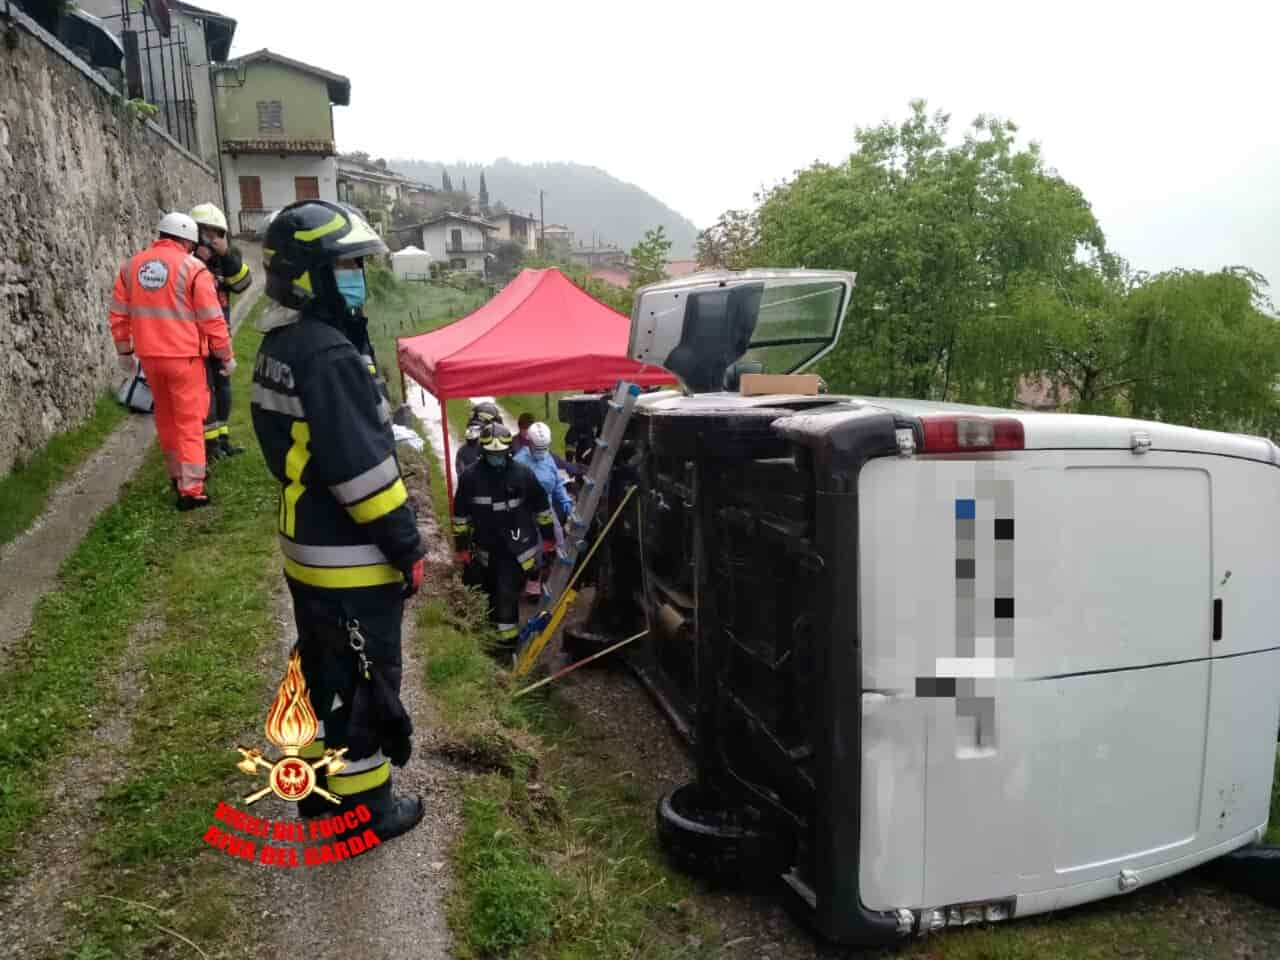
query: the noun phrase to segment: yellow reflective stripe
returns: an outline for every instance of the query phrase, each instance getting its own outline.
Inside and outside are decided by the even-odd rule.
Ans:
[[[233,284],[237,283],[246,277],[249,273],[249,269],[247,264],[242,264],[241,269],[231,277],[226,279],[226,283]]]
[[[542,525],[552,524],[554,521],[554,514],[550,511],[542,511],[537,514],[535,519],[537,524]]]
[[[321,758],[325,751],[324,739],[317,739],[300,750],[298,755],[302,758],[312,760]]]
[[[225,425],[219,428],[219,434],[222,436],[229,436],[230,430],[229,426]]]
[[[310,242],[337,231],[348,225],[348,220],[341,214],[335,214],[330,221],[318,227],[308,230],[295,231],[294,238],[303,242]]]
[[[208,441],[217,439],[221,434],[222,428],[216,427],[204,431],[204,439]]]
[[[388,761],[371,770],[349,776],[336,775],[328,777],[328,789],[336,794],[347,796],[365,792],[381,786],[390,779],[390,762]]]
[[[307,585],[328,589],[348,589],[379,586],[402,582],[403,578],[399,570],[388,564],[377,564],[349,567],[316,567],[304,565],[284,557],[284,567],[286,575],[294,580]]]
[[[407,499],[407,492],[401,479],[397,479],[391,486],[379,493],[359,503],[347,506],[348,512],[357,523],[364,524],[377,520],[405,503]]]
[[[310,458],[309,446],[310,434],[308,423],[296,420],[291,427],[291,435],[294,441],[286,457],[285,472],[290,481],[282,493],[282,513],[280,526],[282,531],[291,538],[295,536],[296,516],[296,504],[306,490],[300,479]]]

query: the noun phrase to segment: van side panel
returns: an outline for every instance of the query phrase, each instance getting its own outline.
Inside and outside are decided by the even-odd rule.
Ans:
[[[874,460],[861,471],[859,593],[863,666],[863,756],[860,884],[865,904],[873,909],[937,905],[1018,894],[1046,904],[1111,889],[1121,868],[1156,877],[1243,837],[1266,819],[1280,698],[1280,651],[1266,652],[1280,609],[1280,591],[1262,574],[1280,569],[1271,531],[1280,517],[1280,472],[1267,466],[1206,455],[1077,450],[998,454],[979,460],[918,457]],[[1213,642],[1213,602],[1225,580],[1239,590],[1223,641]],[[1229,639],[1244,656],[1221,660]],[[1234,558],[1227,578],[1222,557]]]

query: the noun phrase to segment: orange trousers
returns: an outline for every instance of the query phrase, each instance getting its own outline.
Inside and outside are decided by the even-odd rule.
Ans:
[[[203,423],[209,406],[209,393],[204,360],[200,357],[169,358],[165,357],[142,357],[141,363],[154,399],[154,417],[160,446],[164,454],[169,476],[176,481],[180,495],[197,496],[203,494],[206,466]]]

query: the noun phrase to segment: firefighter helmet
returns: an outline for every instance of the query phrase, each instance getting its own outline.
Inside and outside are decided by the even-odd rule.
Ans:
[[[535,422],[529,427],[527,435],[529,443],[532,449],[542,451],[550,448],[552,437],[551,431],[547,424],[540,422]]]
[[[194,220],[186,214],[174,211],[164,215],[158,224],[157,231],[160,236],[186,241],[193,243],[199,243],[198,229]]]
[[[509,452],[512,441],[512,435],[509,429],[503,424],[499,422],[493,422],[484,427],[481,434],[480,445],[483,450],[490,453]]]
[[[467,425],[465,432],[465,439],[468,441],[478,440],[482,434],[482,429],[479,423],[473,421]]]
[[[197,225],[214,229],[221,230],[225,235],[228,231],[228,226],[226,218],[222,211],[213,203],[204,203],[192,208],[190,215]]]
[[[482,425],[493,422],[502,422],[502,416],[500,408],[494,403],[490,401],[483,401],[473,405],[470,415],[470,422]]]
[[[333,262],[343,259],[355,259],[379,253],[387,253],[388,248],[381,238],[353,208],[321,200],[298,201],[282,209],[272,220],[266,234],[263,253],[266,272],[266,294],[285,307],[299,309],[312,302],[324,305],[340,313],[345,312],[345,302],[338,291],[333,272]]]

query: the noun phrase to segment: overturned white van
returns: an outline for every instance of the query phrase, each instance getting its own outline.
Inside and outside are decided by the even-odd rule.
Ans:
[[[1123,419],[1007,411],[914,401],[816,395],[745,396],[728,390],[742,371],[789,372],[817,358],[837,337],[854,278],[819,270],[699,275],[642,290],[633,317],[631,356],[671,368],[693,389],[642,395],[610,485],[614,503],[630,483],[640,492],[606,547],[590,618],[568,641],[581,649],[649,629],[628,662],[696,751],[698,780],[662,799],[658,825],[664,844],[685,866],[715,875],[769,874],[824,936],[844,943],[881,944],[911,933],[1055,910],[1132,890],[1261,839],[1267,825],[1280,705],[1280,450],[1268,440]],[[561,417],[583,431],[600,421],[599,398],[562,400]]]

